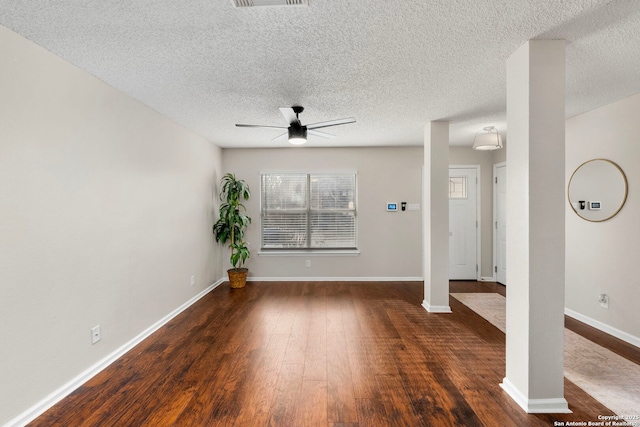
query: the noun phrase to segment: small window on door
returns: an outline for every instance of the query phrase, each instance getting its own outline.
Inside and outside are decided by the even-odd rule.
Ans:
[[[467,176],[458,176],[460,177],[451,176],[449,179],[449,199],[467,199]]]

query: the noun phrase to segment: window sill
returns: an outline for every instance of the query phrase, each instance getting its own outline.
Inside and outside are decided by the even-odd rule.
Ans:
[[[313,250],[307,249],[309,250],[264,250],[257,252],[257,256],[276,256],[274,257],[283,256],[302,256],[306,257],[313,256],[358,256],[361,252],[357,249],[340,250],[338,249],[323,250],[317,249]]]

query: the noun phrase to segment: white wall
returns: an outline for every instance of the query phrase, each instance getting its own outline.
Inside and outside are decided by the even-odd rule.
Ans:
[[[2,293],[0,315],[0,425],[25,411],[222,277],[221,251],[215,246],[212,235],[215,183],[219,178],[221,155],[217,147],[12,32],[0,26],[0,281]],[[103,339],[93,346],[90,342],[90,329],[100,323]],[[196,286],[190,286],[191,275],[196,275]]]
[[[640,275],[638,268],[640,249],[640,201],[639,197],[640,173],[640,121],[637,116],[640,109],[640,93],[584,114],[568,119],[566,123],[566,181],[567,185],[574,170],[585,161],[596,158],[605,158],[616,162],[626,174],[629,185],[629,194],[625,205],[618,215],[608,221],[596,223],[586,221],[578,217],[566,202],[566,307],[576,313],[624,332],[640,340],[640,312],[637,307],[640,300]],[[608,310],[599,306],[598,293],[607,293],[610,298]]]
[[[249,183],[254,195],[249,204],[254,221],[247,236],[254,250],[249,265],[253,277],[422,277],[420,256],[414,254],[400,254],[396,248],[406,247],[412,252],[422,250],[420,241],[410,242],[406,240],[416,228],[421,231],[420,217],[414,212],[400,212],[395,215],[384,212],[384,204],[388,201],[412,201],[421,204],[421,187],[422,147],[384,148],[365,148],[337,149],[301,147],[257,150],[239,149],[223,149],[223,164],[225,172],[233,172]],[[359,200],[360,204],[359,225],[360,245],[363,252],[357,259],[350,257],[313,257],[311,269],[304,267],[306,257],[262,257],[257,255],[260,243],[259,226],[259,171],[278,170],[329,170],[349,169],[358,170]],[[451,147],[449,153],[451,165],[481,165],[481,198],[482,220],[481,225],[482,277],[492,277],[492,170],[493,160],[492,153],[475,151],[468,147]],[[390,250],[380,240],[372,239],[373,236],[384,236]],[[405,187],[397,189],[396,180],[409,183]],[[287,273],[283,273],[282,266],[287,266]]]
[[[250,277],[273,278],[281,277],[316,278],[420,278],[422,274],[422,240],[422,211],[410,211],[391,213],[386,211],[386,202],[421,203],[422,147],[386,148],[315,148],[304,146],[293,148],[259,149],[222,149],[224,172],[234,172],[238,178],[246,180],[252,191],[252,199],[246,204],[253,221],[245,237],[251,245],[252,255],[247,265]],[[358,238],[360,254],[356,256],[258,256],[260,242],[260,171],[312,171],[357,170],[358,196]],[[306,259],[311,259],[311,268],[305,268]]]

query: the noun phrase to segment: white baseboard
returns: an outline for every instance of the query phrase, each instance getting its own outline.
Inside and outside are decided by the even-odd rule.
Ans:
[[[491,276],[493,277],[481,277],[480,280],[482,282],[496,282],[495,277]]]
[[[132,339],[59,388],[24,412],[8,422],[4,427],[16,427],[23,426],[32,421],[43,413],[107,367],[134,347],[204,296],[221,284],[224,280],[220,279],[195,296],[162,318]]]
[[[568,407],[566,399],[562,398],[540,399],[528,399],[505,377],[500,385],[514,401],[528,413],[573,413]]]
[[[346,281],[350,282],[385,281],[423,281],[423,277],[255,277],[249,276],[246,281],[273,281],[296,282],[328,281]],[[228,278],[224,279],[228,281]]]
[[[567,308],[565,308],[565,313],[566,315],[613,336],[637,347],[640,347],[640,338],[618,329]]]
[[[450,306],[440,306],[430,305],[425,299],[422,304],[422,307],[426,309],[427,312],[434,313],[452,313]]]

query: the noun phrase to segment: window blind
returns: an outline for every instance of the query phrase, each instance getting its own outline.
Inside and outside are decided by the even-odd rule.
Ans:
[[[261,175],[261,211],[262,249],[355,249],[357,245],[356,173],[317,173],[311,174],[271,173]]]

